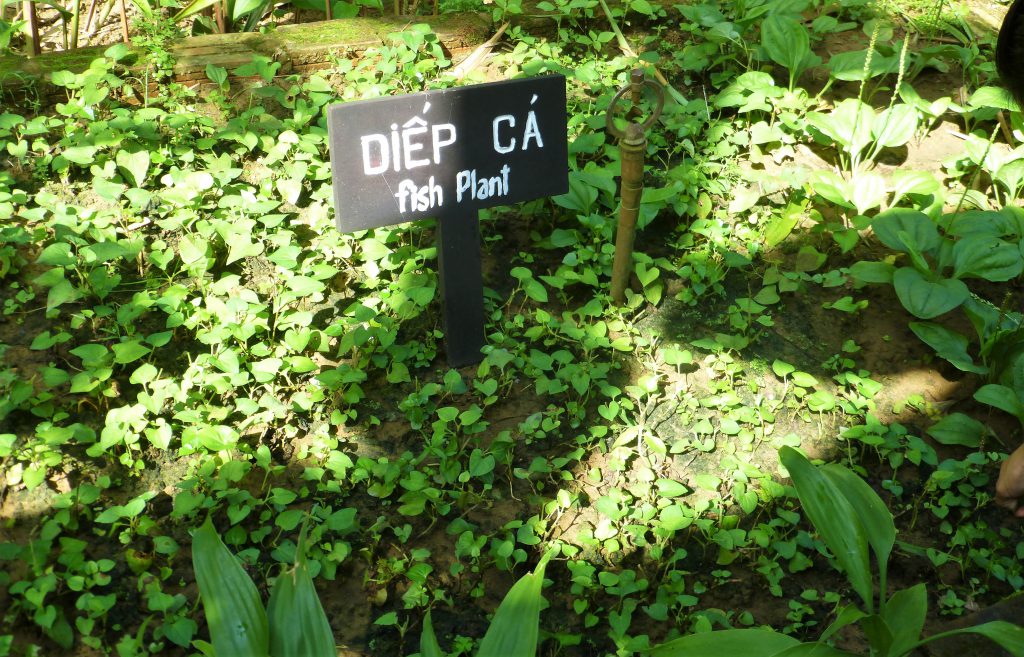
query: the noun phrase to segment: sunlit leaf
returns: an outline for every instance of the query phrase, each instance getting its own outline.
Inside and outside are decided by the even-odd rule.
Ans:
[[[552,551],[545,554],[533,572],[522,577],[511,589],[500,604],[476,654],[477,657],[535,657],[538,645],[540,612],[543,603],[542,590],[546,565],[555,553]]]
[[[830,478],[816,468],[800,453],[790,447],[783,447],[780,451],[780,459],[792,478],[800,498],[802,507],[850,582],[869,610],[873,609],[873,588],[866,533],[860,522],[850,522],[856,515],[847,499]]]

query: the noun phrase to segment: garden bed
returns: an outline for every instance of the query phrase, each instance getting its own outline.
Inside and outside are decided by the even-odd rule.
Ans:
[[[1021,441],[1013,371],[1021,301],[1020,118],[986,76],[987,37],[960,42],[955,20],[922,27],[853,1],[834,12],[769,2],[786,20],[772,24],[758,8],[635,2],[627,10],[553,3],[538,30],[522,17],[470,81],[558,72],[568,79],[570,193],[481,213],[487,344],[478,366],[446,366],[432,220],[346,235],[335,230],[323,110],[331,103],[452,85],[452,61],[488,36],[488,21],[472,15],[429,20],[432,31],[386,20],[286,25],[266,34],[200,36],[172,49],[177,80],[205,96],[158,87],[144,108],[127,104],[119,90],[137,74],[130,56],[52,77],[61,104],[0,114],[0,473],[0,655],[67,654],[196,655],[210,635],[193,566],[194,534],[208,516],[266,601],[275,578],[303,551],[341,654],[351,657],[416,654],[428,610],[441,645],[452,655],[471,655],[512,586],[548,554],[540,655],[642,655],[654,644],[711,630],[765,626],[811,642],[859,595],[779,460],[789,447],[856,473],[880,497],[897,530],[887,593],[926,584],[925,635],[1024,588],[1021,523],[990,502],[1001,459]],[[622,308],[607,297],[617,202],[617,149],[604,132],[606,105],[637,64],[656,69],[673,87],[662,120],[651,130],[631,289]],[[836,647],[866,655],[872,637],[854,623],[832,637]],[[49,75],[60,58],[45,55],[25,64]],[[921,278],[950,293],[906,291]]]

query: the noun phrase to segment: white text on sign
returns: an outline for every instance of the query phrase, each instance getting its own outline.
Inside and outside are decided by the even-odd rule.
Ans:
[[[431,107],[427,101],[420,114],[402,124],[392,123],[388,134],[378,133],[363,135],[360,139],[363,173],[368,176],[385,175],[390,172],[398,173],[441,164],[444,159],[446,150],[458,144],[457,127],[451,123],[430,124],[424,117]],[[525,115],[503,114],[496,117],[490,122],[493,152],[499,157],[513,152],[545,148],[536,113],[531,109]],[[477,168],[461,170],[456,174],[453,187],[455,204],[466,200],[477,201],[508,196],[511,170],[508,164],[503,164],[494,175],[480,174]],[[402,179],[392,191],[399,213],[418,212],[439,208],[445,203],[445,187],[431,175],[424,185],[411,178]],[[532,94],[531,106],[538,100],[538,94]]]

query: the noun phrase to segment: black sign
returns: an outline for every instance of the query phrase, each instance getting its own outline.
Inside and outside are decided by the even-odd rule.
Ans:
[[[467,213],[479,209],[568,192],[565,86],[565,76],[552,75],[332,105],[327,111],[337,226],[344,233],[429,217]]]

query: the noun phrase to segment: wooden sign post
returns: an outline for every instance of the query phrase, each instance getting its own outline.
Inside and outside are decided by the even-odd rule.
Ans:
[[[332,105],[328,110],[329,141],[337,228],[345,233],[430,217],[438,218],[438,267],[443,300],[447,356],[450,366],[459,367],[480,361],[485,336],[478,210],[568,192],[567,149],[564,76],[552,75]]]

